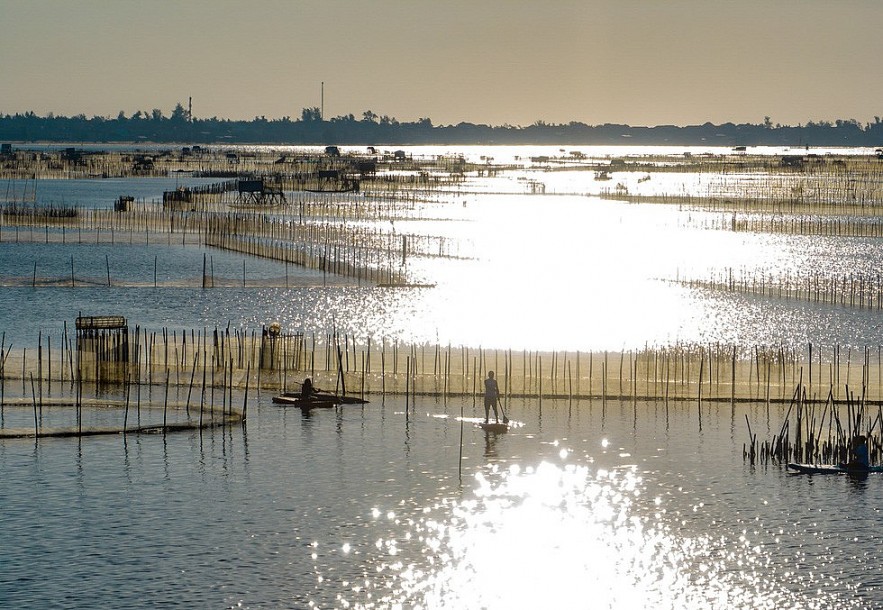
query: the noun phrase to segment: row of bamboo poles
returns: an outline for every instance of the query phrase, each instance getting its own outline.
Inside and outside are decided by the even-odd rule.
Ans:
[[[728,213],[716,215],[690,215],[677,220],[680,227],[711,230],[757,233],[770,233],[790,235],[871,238],[883,237],[883,221],[878,217],[870,217],[858,215],[824,216],[798,216],[754,213],[745,214]]]
[[[78,243],[140,244],[161,243],[215,247],[302,266],[374,283],[401,284],[406,282],[402,268],[410,256],[461,258],[456,240],[416,233],[397,233],[394,228],[389,229],[361,224],[332,222],[307,223],[279,216],[240,212],[220,214],[143,209],[121,214],[108,210],[84,210],[74,218],[43,220],[42,226],[34,222],[36,218],[9,217],[0,212],[0,242],[31,243]]]
[[[333,170],[350,171],[358,161],[372,161],[379,170],[394,169],[417,177],[416,181],[437,180],[440,175],[459,175],[484,165],[468,163],[460,155],[413,155],[397,156],[393,153],[370,151],[342,154],[338,156],[307,150],[294,151],[289,147],[258,150],[212,146],[202,147],[196,151],[189,147],[138,152],[117,151],[51,150],[46,151],[16,150],[0,162],[0,179],[58,179],[164,177],[176,172],[208,177],[233,177],[237,175],[283,173],[290,176],[293,184],[297,177],[315,173],[318,168]]]
[[[809,401],[824,401],[830,394],[834,400],[843,400],[839,389],[845,386],[862,387],[865,402],[883,402],[883,367],[880,347],[858,350],[808,345],[806,351],[756,346],[746,350],[730,345],[684,345],[615,352],[572,352],[490,349],[425,344],[415,345],[387,339],[358,341],[348,334],[307,332],[279,333],[234,328],[149,331],[136,327],[130,350],[123,356],[117,346],[107,346],[91,356],[78,349],[65,326],[64,333],[53,341],[50,335],[40,335],[38,347],[14,349],[0,337],[0,379],[20,383],[23,394],[31,376],[42,386],[82,380],[117,383],[126,378],[153,386],[168,373],[173,386],[186,385],[207,371],[229,371],[226,383],[239,389],[251,384],[260,390],[283,391],[309,377],[326,390],[328,385],[359,395],[412,393],[439,396],[475,395],[483,393],[482,381],[488,370],[494,370],[506,397],[566,398],[573,399],[761,401],[767,403],[788,401],[793,385],[805,377]]]
[[[566,169],[594,170],[603,167],[609,172],[682,173],[695,185],[680,192],[629,193],[627,189],[604,189],[601,195],[637,201],[660,201],[720,209],[765,209],[779,212],[854,213],[880,215],[883,205],[883,164],[878,157],[851,155],[829,156],[791,155],[802,160],[795,166],[785,165],[781,157],[765,155],[666,155],[644,155],[566,164]],[[38,153],[19,151],[0,168],[0,178],[13,179],[160,176],[181,172],[197,176],[270,176],[286,190],[297,191],[311,185],[320,168],[340,172],[370,185],[370,190],[382,193],[448,189],[461,184],[466,174],[490,175],[521,166],[499,165],[490,162],[470,163],[454,155],[396,157],[390,154],[349,154],[337,157],[310,152],[281,153],[272,149],[252,151],[205,148],[198,155],[169,150],[151,153],[89,152],[68,157],[64,151]],[[358,168],[364,161],[374,165],[370,173]],[[541,164],[534,167],[546,172],[555,169],[553,165]],[[527,192],[543,193],[545,189],[536,186]],[[142,163],[147,156],[151,161],[147,170]]]
[[[865,199],[863,205],[852,205],[843,201],[833,200],[817,203],[810,203],[794,197],[779,197],[761,196],[753,197],[733,195],[728,196],[699,194],[692,192],[670,193],[666,192],[650,193],[631,193],[625,184],[619,183],[616,187],[600,189],[599,196],[603,198],[634,203],[661,204],[672,205],[703,210],[757,214],[759,219],[756,223],[736,224],[735,228],[746,230],[760,222],[771,224],[781,221],[782,215],[794,215],[801,216],[807,232],[813,231],[813,223],[818,224],[818,216],[824,221],[827,216],[837,216],[843,227],[866,224],[871,220],[878,220],[883,213],[883,208],[880,204],[883,199]],[[812,234],[852,234],[843,229],[839,232],[825,226],[824,222]],[[785,232],[782,228],[776,232]]]
[[[285,205],[262,206],[238,205],[236,192],[192,192],[188,206],[160,206],[161,201],[144,199],[131,202],[125,213],[109,214],[107,210],[52,204],[39,205],[15,203],[0,206],[0,224],[8,226],[75,226],[100,222],[102,227],[124,231],[142,231],[145,226],[155,224],[150,218],[160,213],[192,215],[210,213],[252,214],[283,218],[299,222],[321,222],[325,221],[344,222],[392,222],[404,220],[450,220],[449,216],[440,209],[452,201],[450,193],[415,190],[404,190],[399,192],[323,193],[302,192],[288,193]],[[77,221],[78,216],[88,218],[84,221]],[[212,183],[212,189],[221,187]]]
[[[626,183],[621,181],[615,188],[602,188],[601,197],[640,203],[664,203],[695,207],[703,209],[777,214],[814,215],[835,215],[879,218],[883,212],[883,161],[876,158],[860,157],[842,157],[829,164],[808,164],[799,169],[787,168],[768,168],[727,174],[724,166],[707,172],[683,173],[680,188],[674,192],[661,190],[672,181],[657,181],[661,185],[655,191],[646,184],[637,192],[631,192]],[[647,173],[641,183],[649,180],[652,174],[660,171],[671,172],[673,167],[659,168],[641,166],[641,171]],[[635,171],[631,166],[623,166],[622,170]]]
[[[711,270],[708,276],[700,279],[679,277],[676,282],[691,288],[700,288],[725,291],[735,293],[769,296],[793,300],[875,310],[883,309],[883,275],[855,273],[832,275],[815,272],[809,273],[791,273],[777,274],[739,269],[728,268],[721,270]]]
[[[807,208],[838,206],[841,210],[857,208],[871,214],[880,215],[883,199],[883,161],[862,159],[861,163],[845,158],[834,163],[822,165],[814,164],[804,165],[800,171],[775,171],[752,176],[747,180],[742,175],[730,176],[721,173],[707,184],[706,195],[722,198],[736,198],[740,200],[765,200],[779,205],[796,206]]]
[[[414,203],[438,198],[438,193],[455,191],[464,181],[462,174],[431,174],[422,171],[412,175],[398,173],[362,177],[358,174],[351,176],[342,174],[332,179],[321,178],[318,173],[304,174],[267,173],[255,175],[244,175],[243,179],[262,179],[268,190],[280,195],[267,204],[245,199],[237,192],[237,180],[164,192],[162,201],[166,209],[201,211],[223,211],[228,207],[240,207],[277,210],[288,206],[288,200],[295,200],[301,215],[307,214],[314,202],[333,202],[331,206],[326,205],[324,216],[335,218],[369,219],[390,208],[390,213],[383,214],[382,220],[409,217],[397,210],[404,203]],[[362,203],[369,199],[380,197],[397,206],[346,206],[341,203]]]
[[[433,207],[451,202],[450,194],[439,189],[404,187],[394,190],[364,190],[360,192],[298,192],[286,191],[286,205],[239,205],[235,181],[210,184],[167,192],[162,199],[131,201],[126,212],[102,219],[103,223],[121,228],[144,223],[139,218],[139,213],[155,213],[161,209],[169,213],[180,212],[237,212],[231,208],[242,207],[257,213],[266,213],[315,221],[330,220],[347,222],[372,221],[391,222],[408,219],[431,220],[446,219],[443,215],[426,216],[427,212],[432,213]],[[72,203],[64,204],[26,202],[11,200],[0,206],[0,217],[5,225],[40,225],[105,211],[82,207]],[[184,206],[177,201],[159,208],[163,200],[187,199]]]
[[[648,173],[687,173],[700,176],[715,175],[744,177],[761,175],[826,176],[858,175],[873,178],[880,175],[883,168],[880,155],[874,154],[827,154],[820,156],[809,150],[788,155],[747,153],[731,153],[717,154],[713,153],[693,154],[689,151],[678,154],[639,154],[595,160],[588,157],[579,164],[574,164],[572,158],[557,157],[550,160],[560,162],[571,162],[563,169],[583,169]],[[784,158],[800,159],[796,164]]]

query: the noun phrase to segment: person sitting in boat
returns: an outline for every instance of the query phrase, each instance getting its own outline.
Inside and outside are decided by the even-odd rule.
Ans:
[[[306,378],[302,385],[301,390],[301,398],[310,398],[320,391],[319,389],[314,387],[311,378]]]
[[[846,466],[852,470],[868,470],[870,466],[869,457],[869,451],[867,446],[866,437],[863,435],[858,435],[853,438],[851,453],[852,458]]]
[[[493,372],[488,370],[487,377],[484,381],[485,389],[484,401],[485,415],[485,423],[489,423],[489,415],[490,409],[492,406],[495,416],[496,422],[499,423],[499,417],[497,408],[497,404],[499,395],[499,388]]]

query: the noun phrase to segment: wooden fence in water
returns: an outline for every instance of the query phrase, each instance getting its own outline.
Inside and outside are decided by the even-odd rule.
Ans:
[[[786,272],[776,274],[727,268],[719,270],[711,270],[707,278],[696,278],[678,277],[675,282],[691,288],[701,288],[734,293],[756,295],[814,303],[820,303],[861,309],[878,310],[883,309],[883,275],[856,272],[847,274],[799,273]]]
[[[400,284],[406,282],[400,267],[409,256],[455,256],[446,251],[454,242],[443,238],[421,235],[394,234],[386,231],[336,223],[291,223],[257,214],[211,214],[144,210],[123,215],[101,210],[90,210],[83,213],[73,222],[2,226],[4,219],[0,217],[0,241],[21,243],[120,244],[175,244],[214,247],[288,263],[373,283]]]
[[[131,349],[124,364],[114,355],[86,368],[66,328],[61,338],[40,334],[38,347],[14,349],[1,338],[0,377],[5,389],[20,389],[26,395],[30,378],[42,387],[77,382],[113,384],[128,380],[137,384],[237,388],[253,387],[258,391],[280,392],[297,388],[306,376],[323,389],[360,395],[408,394],[434,396],[477,396],[483,394],[483,380],[489,370],[494,370],[504,397],[623,400],[747,401],[777,403],[789,401],[798,382],[804,385],[808,401],[843,400],[856,393],[867,403],[883,403],[883,365],[880,346],[859,350],[808,345],[806,350],[725,345],[649,347],[627,351],[533,351],[430,344],[409,345],[395,340],[358,340],[345,334],[234,329],[149,331],[136,326],[129,341]]]

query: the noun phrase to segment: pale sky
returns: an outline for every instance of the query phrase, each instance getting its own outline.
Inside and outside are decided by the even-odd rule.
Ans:
[[[765,116],[780,124],[855,118],[864,124],[883,114],[883,0],[35,0],[0,0],[0,114],[23,112],[112,116],[159,108],[168,116],[176,103],[193,99],[193,116],[237,119],[299,117],[304,107],[320,106],[323,80],[325,118],[370,110],[405,122],[428,116],[436,126],[464,122],[526,126],[536,122],[625,123],[639,125],[762,122]]]

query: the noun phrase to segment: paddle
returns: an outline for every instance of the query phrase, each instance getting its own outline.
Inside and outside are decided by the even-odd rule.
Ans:
[[[498,395],[497,400],[501,413],[503,416],[503,421],[504,425],[509,423],[509,419],[506,415],[501,401],[499,396]]]

